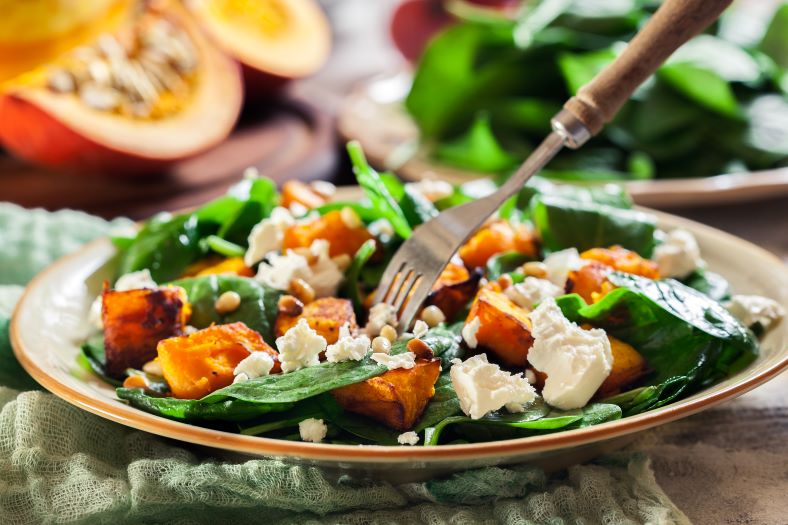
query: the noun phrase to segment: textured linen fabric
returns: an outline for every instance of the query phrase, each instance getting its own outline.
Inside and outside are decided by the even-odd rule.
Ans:
[[[293,465],[275,460],[220,461],[201,450],[118,425],[78,409],[48,393],[39,390],[14,359],[8,341],[8,318],[26,280],[55,258],[108,231],[110,224],[81,213],[30,211],[0,203],[0,283],[14,283],[0,287],[0,523],[6,525],[52,523],[163,523],[188,524],[214,523],[459,524],[463,523],[562,524],[657,524],[690,523],[658,486],[646,455],[619,454],[548,476],[538,468],[527,466],[493,467],[471,470],[439,480],[395,486],[382,481],[359,481],[346,476],[335,480],[318,468]]]

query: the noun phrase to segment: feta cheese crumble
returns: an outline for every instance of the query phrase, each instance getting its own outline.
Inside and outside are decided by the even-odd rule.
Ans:
[[[588,262],[581,258],[576,248],[569,248],[552,253],[545,258],[543,263],[547,269],[548,275],[548,280],[558,287],[565,287],[569,272],[578,270]]]
[[[667,233],[662,243],[655,247],[652,259],[657,263],[661,278],[684,278],[700,267],[706,265],[701,256],[700,249],[694,236],[688,231],[681,229],[676,229]]]
[[[368,319],[365,329],[368,335],[373,336],[379,335],[384,326],[389,325],[396,327],[398,322],[397,319],[397,313],[393,306],[385,303],[377,303],[369,310]]]
[[[274,361],[271,355],[263,351],[254,351],[248,356],[238,363],[233,372],[235,377],[233,383],[241,382],[263,376],[269,375],[270,372],[274,365]]]
[[[420,338],[427,334],[429,327],[425,321],[421,320],[417,320],[414,325],[413,330],[413,334],[415,338]]]
[[[340,270],[335,261],[330,257],[329,252],[330,245],[328,241],[324,239],[317,239],[310,245],[310,252],[315,261],[310,267],[310,274],[303,279],[313,287],[317,298],[335,296],[340,285],[344,277],[344,272]]]
[[[398,443],[402,445],[409,445],[413,446],[419,443],[419,437],[417,433],[413,431],[411,431],[400,434],[397,438]]]
[[[725,308],[744,325],[748,327],[758,323],[766,330],[774,323],[780,320],[785,315],[785,311],[781,305],[775,301],[765,297],[754,295],[734,295],[731,300],[724,304]]]
[[[463,339],[466,343],[469,348],[474,349],[478,346],[478,341],[476,337],[478,331],[480,327],[481,322],[478,317],[474,317],[472,320],[464,325],[461,334]]]
[[[276,346],[279,351],[279,356],[282,372],[286,373],[308,367],[319,365],[319,354],[326,350],[327,344],[326,340],[310,327],[306,319],[302,318],[282,336],[277,338],[275,342]]]
[[[284,255],[276,254],[269,256],[268,261],[262,262],[258,268],[256,279],[266,285],[279,290],[288,290],[293,279],[298,278],[305,279],[311,273],[307,259],[289,249]]]
[[[505,295],[518,305],[525,308],[530,309],[545,299],[551,297],[557,297],[564,294],[564,288],[553,284],[550,280],[527,276],[522,282],[509,287],[504,290]]]
[[[371,342],[368,336],[364,335],[354,337],[350,334],[349,323],[345,323],[340,329],[337,342],[327,346],[326,353],[326,360],[329,362],[358,361],[364,358],[370,350]]]
[[[534,343],[528,354],[528,360],[533,367],[548,375],[541,395],[549,405],[565,410],[584,407],[611,372],[613,360],[610,343],[604,331],[600,329],[585,330],[566,319],[553,298],[547,298],[530,315]]]
[[[302,441],[317,443],[321,442],[327,434],[327,428],[322,419],[309,418],[299,422],[299,433]]]
[[[343,273],[329,255],[329,244],[327,240],[319,239],[313,242],[309,249],[314,262],[310,265],[306,257],[289,249],[284,255],[278,254],[270,255],[267,261],[262,262],[258,268],[256,279],[266,285],[281,290],[288,290],[292,281],[297,278],[301,279],[308,283],[314,291],[317,298],[334,296],[344,277]]]
[[[437,179],[427,179],[425,178],[417,182],[406,184],[406,186],[416,191],[432,202],[451,196],[454,192],[452,184],[446,181]]]
[[[399,369],[397,368],[409,369],[414,368],[416,356],[413,352],[405,352],[395,355],[391,355],[384,353],[374,353],[371,355],[371,359],[376,362],[385,366],[390,370]]]
[[[269,217],[264,219],[253,227],[248,237],[248,243],[249,247],[244,256],[244,262],[249,268],[264,258],[269,252],[281,250],[285,231],[288,227],[293,225],[295,221],[293,216],[288,209],[281,207],[276,207],[272,211]]]
[[[125,274],[119,277],[112,289],[115,291],[128,291],[138,289],[158,289],[158,285],[153,279],[148,269],[144,269]],[[89,313],[89,320],[97,329],[103,329],[102,314],[102,297],[100,294],[91,305]]]
[[[479,419],[488,413],[509,405],[520,405],[532,402],[536,396],[535,390],[521,374],[511,374],[500,369],[498,365],[489,363],[485,354],[480,354],[470,358],[463,362],[458,359],[452,361],[453,365],[450,370],[450,376],[459,400],[461,408],[465,414],[474,419]]]

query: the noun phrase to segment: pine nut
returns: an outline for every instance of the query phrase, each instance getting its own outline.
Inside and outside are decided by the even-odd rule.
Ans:
[[[382,336],[378,336],[373,339],[371,345],[373,353],[382,353],[389,354],[391,347],[391,342],[387,338]]]
[[[278,301],[278,312],[284,315],[294,317],[300,315],[303,311],[304,304],[295,297],[291,295],[282,295]]]
[[[526,276],[531,276],[539,278],[547,278],[548,274],[548,270],[544,263],[536,261],[530,261],[523,264],[522,269]]]
[[[434,305],[430,305],[425,307],[421,314],[422,320],[431,328],[436,326],[445,321],[445,315],[440,308]]]
[[[222,293],[216,301],[214,306],[217,313],[221,315],[233,312],[238,309],[241,303],[241,297],[236,291],[228,291],[223,293]]]
[[[392,343],[397,339],[398,335],[396,329],[390,325],[385,325],[380,331],[380,335]]]
[[[348,207],[343,207],[340,212],[342,220],[347,227],[351,229],[356,229],[361,228],[363,224],[360,218],[356,212],[352,208]]]
[[[307,304],[315,300],[316,294],[314,290],[310,284],[302,279],[296,278],[290,282],[290,289],[291,293],[300,300],[303,304]]]

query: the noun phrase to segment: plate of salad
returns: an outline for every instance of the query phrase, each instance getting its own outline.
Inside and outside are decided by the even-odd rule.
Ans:
[[[504,16],[458,15],[434,35],[414,66],[365,81],[348,96],[339,115],[338,128],[347,139],[359,140],[375,165],[391,169],[406,179],[438,178],[458,183],[481,177],[504,180],[550,130],[550,119],[566,100],[613,59],[654,10],[658,2],[581,2],[546,0],[528,3]],[[739,2],[708,31],[687,43],[635,93],[613,122],[580,150],[564,150],[540,174],[553,180],[588,183],[613,181],[625,184],[637,204],[666,207],[740,201],[788,194],[788,45],[788,4]]]
[[[635,432],[685,416],[734,397],[776,376],[788,366],[788,329],[783,318],[788,300],[788,271],[778,259],[747,242],[688,220],[636,208],[619,186],[573,187],[540,180],[530,183],[467,241],[442,273],[413,327],[399,327],[395,310],[372,303],[372,293],[396,247],[422,223],[443,210],[492,191],[487,181],[460,186],[408,183],[370,168],[357,142],[347,146],[359,187],[337,189],[326,183],[287,182],[280,193],[270,180],[251,174],[219,198],[191,211],[158,214],[131,231],[96,241],[45,270],[29,285],[14,314],[11,333],[15,353],[26,370],[49,390],[81,408],[129,426],[179,440],[237,452],[360,469],[427,472],[476,465],[550,458],[552,463],[598,451]]]

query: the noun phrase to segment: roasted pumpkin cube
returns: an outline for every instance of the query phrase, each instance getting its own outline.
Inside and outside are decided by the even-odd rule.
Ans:
[[[295,315],[292,310],[279,310],[275,324],[275,331],[277,336],[282,336],[302,318],[306,319],[311,328],[326,339],[329,345],[335,343],[339,336],[339,330],[347,322],[351,331],[357,329],[356,317],[350,300],[337,298],[321,298],[306,304],[300,314]]]
[[[332,391],[333,396],[345,410],[366,416],[376,420],[390,428],[400,431],[406,431],[412,429],[435,392],[434,385],[440,373],[440,360],[417,359],[414,367],[410,369],[398,369],[390,370],[382,375],[361,382],[336,389]]]
[[[466,323],[474,322],[474,318],[479,318],[479,326],[475,336],[478,344],[486,349],[491,353],[502,363],[507,366],[520,368],[526,365],[528,352],[533,344],[534,340],[531,334],[531,323],[529,317],[529,311],[515,303],[505,295],[491,286],[482,288],[473,303],[467,318]]]
[[[283,246],[286,249],[307,248],[311,246],[313,241],[323,238],[329,242],[329,255],[333,257],[344,254],[352,257],[367,240],[372,239],[372,236],[359,218],[357,225],[343,216],[343,211],[335,210],[308,222],[298,223],[287,228],[284,233]]]
[[[606,293],[610,288],[607,278],[612,270],[610,266],[595,261],[584,265],[580,269],[569,272],[566,287],[567,293],[575,293],[581,296],[589,305],[599,299],[600,294]]]
[[[531,230],[524,224],[514,224],[505,220],[497,220],[483,227],[474,234],[459,250],[459,255],[468,268],[485,267],[489,259],[496,254],[507,252],[517,252],[533,256],[537,255],[537,245],[535,237]]]
[[[444,314],[448,320],[453,319],[471,300],[477,292],[483,272],[477,269],[470,273],[464,266],[453,262],[450,262],[437,280],[427,298],[426,305],[436,305]]]
[[[102,295],[102,318],[104,332],[107,374],[113,377],[123,377],[127,368],[139,368],[156,356],[156,347],[159,341],[182,333],[190,316],[191,310],[184,290],[178,287],[163,287],[156,289],[137,289],[125,291],[114,291],[106,289]]]
[[[182,275],[183,278],[190,277],[212,275],[229,274],[250,277],[254,276],[254,271],[250,268],[246,266],[242,257],[225,258],[213,255],[204,258],[188,266]]]
[[[187,335],[169,338],[159,342],[157,350],[164,377],[168,384],[174,397],[182,399],[198,399],[232,383],[234,379],[234,370],[239,363],[253,352],[266,352],[275,360],[271,373],[278,373],[281,369],[278,360],[278,353],[264,341],[261,335],[240,322],[230,324],[214,325]]]
[[[607,248],[592,248],[580,254],[581,259],[594,260],[607,265],[619,271],[637,275],[653,279],[659,279],[659,272],[658,265],[653,261],[645,259],[635,252],[626,249],[618,245]]]
[[[605,397],[619,393],[621,389],[633,383],[647,373],[647,364],[645,358],[630,345],[622,341],[611,336],[608,336],[611,346],[611,351],[613,360],[611,373],[605,380],[599,388],[597,392],[597,397]]]
[[[309,185],[301,181],[293,180],[283,183],[281,194],[281,206],[288,208],[294,204],[299,204],[309,209],[317,208],[325,204],[329,200],[329,196],[322,194]]]

